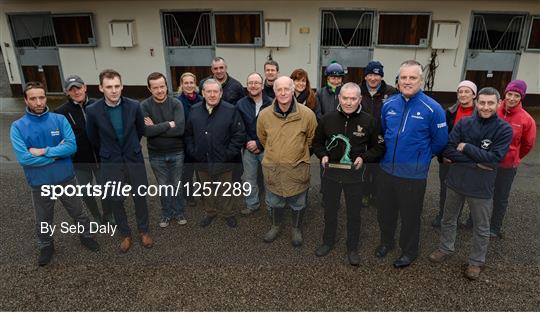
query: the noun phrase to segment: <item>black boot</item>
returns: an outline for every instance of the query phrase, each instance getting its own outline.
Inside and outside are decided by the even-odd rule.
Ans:
[[[51,260],[55,250],[54,247],[54,243],[51,242],[51,244],[47,246],[40,249],[40,254],[38,258],[38,265],[40,266],[44,266],[48,264]]]

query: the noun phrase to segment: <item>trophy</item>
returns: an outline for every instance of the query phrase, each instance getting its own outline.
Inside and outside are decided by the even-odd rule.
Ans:
[[[341,158],[339,163],[329,163],[328,166],[329,168],[344,169],[349,169],[349,170],[353,168],[353,163],[351,160],[349,155],[351,150],[351,145],[349,141],[348,137],[342,134],[336,134],[338,135],[333,135],[330,141],[326,147],[328,151],[334,149],[338,144],[339,140],[343,141],[345,145],[345,150],[343,155]]]

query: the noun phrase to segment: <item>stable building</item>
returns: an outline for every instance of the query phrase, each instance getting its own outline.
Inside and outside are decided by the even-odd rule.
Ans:
[[[499,1],[476,0],[472,1],[311,1],[291,0],[287,1],[245,0],[221,1],[177,1],[99,0],[73,1],[3,0],[0,9],[0,43],[6,74],[13,96],[20,96],[24,83],[34,80],[44,81],[49,94],[61,94],[63,77],[73,74],[81,76],[89,85],[91,93],[97,94],[98,73],[105,68],[113,68],[122,74],[126,95],[133,97],[147,97],[146,76],[155,71],[166,73],[171,90],[177,90],[179,76],[186,71],[196,73],[199,79],[210,74],[209,66],[213,57],[220,56],[227,61],[229,74],[245,84],[245,78],[252,71],[263,72],[263,63],[270,58],[279,62],[281,75],[288,75],[297,67],[307,71],[314,87],[324,83],[323,71],[332,60],[341,63],[347,70],[346,81],[361,82],[365,65],[373,59],[384,63],[386,81],[393,84],[401,61],[415,59],[425,65],[427,72],[425,89],[443,101],[454,101],[456,85],[465,78],[475,81],[479,87],[492,86],[502,90],[511,79],[524,79],[529,86],[528,104],[540,103],[540,2],[533,0]]]

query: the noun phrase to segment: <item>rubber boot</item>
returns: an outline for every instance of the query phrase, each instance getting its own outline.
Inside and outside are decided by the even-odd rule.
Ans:
[[[292,211],[293,219],[293,225],[291,235],[291,242],[294,247],[300,247],[303,243],[303,239],[302,235],[301,228],[302,223],[305,209],[304,209],[296,211],[294,210]]]
[[[278,236],[281,228],[281,213],[282,209],[275,208],[271,208],[271,219],[272,225],[269,231],[265,234],[263,238],[264,242],[269,243],[273,242]]]

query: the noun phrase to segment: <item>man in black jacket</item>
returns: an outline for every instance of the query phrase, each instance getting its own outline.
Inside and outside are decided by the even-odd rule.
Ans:
[[[245,96],[244,88],[239,81],[229,75],[227,71],[227,65],[225,61],[222,57],[215,57],[212,61],[211,66],[211,70],[213,75],[206,78],[200,81],[199,88],[202,96],[202,90],[203,85],[206,80],[211,78],[217,81],[221,84],[222,94],[222,99],[227,102],[235,106],[238,100]]]
[[[469,256],[469,264],[464,275],[471,280],[478,279],[482,267],[485,263],[490,234],[490,219],[492,212],[492,201],[498,165],[507,152],[512,139],[512,127],[497,116],[497,107],[500,101],[500,96],[497,90],[488,86],[478,92],[478,100],[476,104],[476,113],[472,116],[461,119],[454,127],[450,135],[448,145],[443,153],[444,161],[450,164],[450,168],[446,178],[447,192],[442,222],[439,248],[428,257],[433,262],[442,262],[454,253],[458,215],[465,200],[468,202],[472,216],[473,226],[473,232],[471,250]]]
[[[99,159],[98,154],[94,149],[86,133],[86,108],[96,100],[87,97],[87,87],[83,80],[77,75],[72,75],[67,77],[64,83],[64,89],[68,99],[65,103],[55,110],[55,112],[64,115],[70,124],[76,137],[77,151],[73,157],[73,161],[76,178],[79,185],[92,185],[94,178],[99,184]],[[82,199],[96,222],[103,223],[109,222],[114,224],[114,219],[112,215],[112,211],[102,203],[103,213],[103,217],[100,213],[96,199],[92,196],[85,194]]]
[[[248,183],[251,187],[251,193],[245,197],[246,208],[241,211],[241,215],[249,215],[260,208],[258,179],[259,171],[264,155],[264,149],[257,136],[256,129],[257,118],[260,111],[268,106],[272,104],[272,99],[263,93],[263,81],[262,77],[259,73],[255,72],[248,75],[247,82],[248,96],[238,100],[237,107],[244,123],[246,129],[247,141],[242,150],[243,173],[242,178],[243,182]]]
[[[364,71],[364,78],[360,85],[362,96],[361,104],[362,110],[370,114],[376,121],[377,127],[380,128],[381,118],[381,108],[388,97],[398,92],[395,88],[389,85],[383,80],[384,76],[384,67],[380,62],[376,61],[369,62]],[[364,190],[366,199],[373,205],[377,204],[376,197],[377,192],[375,188],[376,184],[375,182],[379,168],[377,164],[368,164],[366,168]]]
[[[211,193],[204,196],[206,215],[200,222],[201,227],[208,227],[217,215],[219,208],[229,227],[234,228],[237,224],[233,211],[231,193],[227,197],[224,193],[231,181],[234,157],[238,155],[246,140],[244,125],[236,107],[222,99],[222,93],[221,84],[216,80],[207,78],[202,87],[203,101],[193,106],[188,121],[185,133],[186,150],[193,160],[200,183],[204,186],[209,185]],[[216,183],[221,183],[219,188]]]
[[[347,254],[350,265],[359,266],[359,258],[357,250],[359,239],[361,218],[360,214],[362,195],[362,182],[366,164],[378,161],[383,154],[385,149],[384,140],[374,118],[369,114],[363,111],[360,103],[362,98],[359,85],[352,83],[347,83],[341,88],[339,96],[339,105],[336,111],[329,113],[323,117],[317,127],[313,144],[313,150],[320,159],[323,168],[322,181],[322,188],[324,208],[324,216],[325,226],[323,236],[323,244],[316,250],[315,254],[320,257],[328,254],[334,246],[337,224],[337,216],[342,190],[345,195],[347,210]],[[335,164],[340,162],[344,156],[348,156],[352,163],[350,168],[346,169],[332,167],[329,163]],[[343,136],[350,142],[350,151],[346,151],[346,144],[336,136]]]
[[[93,145],[98,148],[101,161],[100,168],[106,199],[104,199],[112,208],[122,239],[120,245],[120,250],[123,254],[128,251],[132,245],[132,236],[124,206],[125,192],[121,193],[117,190],[130,184],[133,196],[137,226],[142,245],[146,248],[151,248],[154,243],[148,233],[149,227],[147,202],[144,194],[139,194],[148,183],[140,141],[144,134],[144,120],[141,109],[140,104],[135,100],[122,96],[123,87],[120,74],[113,70],[108,69],[102,71],[99,76],[99,89],[104,94],[104,98],[97,101],[87,108],[87,123],[86,127],[88,136]],[[116,186],[116,193],[113,188],[105,189],[112,185]]]

